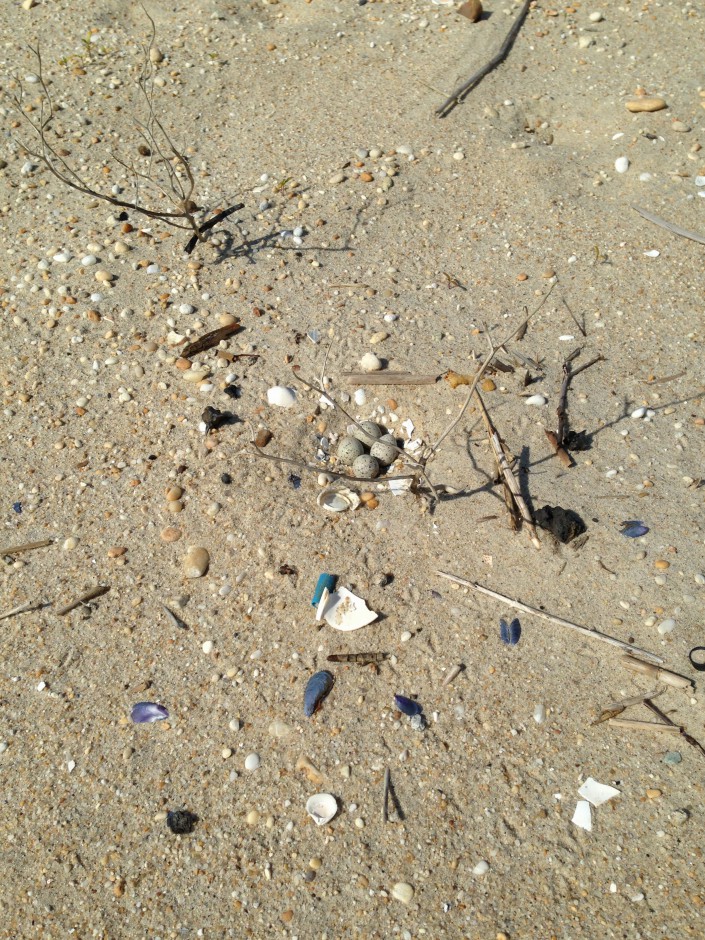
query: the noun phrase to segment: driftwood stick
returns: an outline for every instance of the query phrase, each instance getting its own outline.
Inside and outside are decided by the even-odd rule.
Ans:
[[[531,0],[526,0],[498,52],[482,67],[474,73],[471,77],[456,88],[442,105],[437,108],[435,113],[441,117],[445,117],[462,99],[465,95],[491,71],[502,62],[509,52],[515,39],[519,32],[529,10]]]
[[[382,823],[387,823],[388,819],[388,807],[390,784],[390,769],[386,767],[384,776],[383,791],[382,818]]]
[[[664,228],[673,233],[694,241],[700,244],[705,244],[705,236],[695,232],[686,229],[676,224],[670,222],[646,210],[636,206],[631,207],[646,219],[659,226]]]
[[[24,543],[16,546],[0,549],[0,556],[20,554],[21,553],[49,546],[55,541],[51,539],[45,539],[37,541]]]
[[[648,721],[615,717],[609,719],[607,723],[612,726],[633,730],[661,731],[682,733],[680,727],[674,724],[665,724],[661,722],[654,722]]]
[[[110,586],[104,585],[99,585],[79,597],[64,607],[56,611],[58,616],[64,616],[76,608],[84,604],[105,594],[110,590]]]
[[[240,203],[222,211],[212,218],[198,227],[198,234],[194,234],[187,244],[184,249],[185,253],[191,254],[199,241],[199,235],[202,236],[204,232],[208,231],[217,224],[244,207],[244,203]]]
[[[675,723],[659,708],[649,701],[643,703],[658,717],[680,731],[681,736],[692,746],[699,750],[705,757],[705,747],[695,738],[687,732],[680,726]]]
[[[507,487],[511,493],[514,501],[528,529],[532,543],[536,548],[540,549],[540,542],[537,535],[533,519],[526,503],[521,493],[520,488],[504,450],[502,442],[496,429],[493,425],[483,401],[476,388],[475,395],[481,410],[495,458],[500,471]]]
[[[543,429],[545,434],[554,451],[566,468],[570,468],[576,465],[574,460],[567,450],[558,444],[558,439],[555,433],[547,429]]]
[[[588,637],[595,638],[630,653],[637,653],[642,657],[656,663],[663,663],[662,659],[654,654],[636,647],[593,629],[579,625],[567,620],[554,616],[510,598],[476,583],[442,571],[437,571],[438,575],[456,583],[472,588],[477,591],[502,602],[514,608],[539,617],[550,622],[569,628]]]
[[[402,372],[381,371],[372,373],[360,372],[346,372],[341,374],[341,378],[348,384],[361,385],[433,385],[438,381],[438,375],[408,373]]]
[[[36,610],[46,606],[45,602],[29,602],[18,606],[10,610],[0,614],[0,620],[2,620],[22,613]]]

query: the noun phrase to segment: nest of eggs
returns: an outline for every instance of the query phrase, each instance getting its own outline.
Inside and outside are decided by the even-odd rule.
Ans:
[[[353,476],[361,479],[378,477],[383,468],[390,466],[395,460],[399,453],[394,437],[374,422],[366,421],[351,429],[349,434],[339,440],[337,448],[337,456],[340,464],[351,469]]]

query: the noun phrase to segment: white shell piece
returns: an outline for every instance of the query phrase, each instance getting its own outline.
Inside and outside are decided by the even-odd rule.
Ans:
[[[185,335],[178,333],[174,331],[170,331],[167,335],[167,343],[171,346],[175,346],[182,342],[186,338]]]
[[[382,362],[379,357],[372,353],[367,353],[360,359],[360,366],[363,371],[368,372],[374,372],[382,369]]]
[[[572,822],[577,826],[587,831],[592,831],[592,823],[590,803],[585,800],[579,800],[576,806],[576,809],[572,818]]]
[[[571,341],[575,339],[574,335],[569,334],[565,334],[558,337],[559,341],[568,342],[566,341]]]
[[[293,389],[282,386],[275,386],[267,390],[267,398],[268,404],[286,408],[291,407],[296,403],[296,395]]]
[[[333,795],[326,793],[319,793],[312,796],[307,800],[306,807],[306,811],[318,826],[326,824],[334,818],[338,811],[338,805],[336,799]]]
[[[615,162],[615,170],[619,173],[624,173],[628,171],[629,165],[629,159],[623,156],[618,158]]]
[[[389,480],[388,485],[391,492],[395,495],[402,495],[409,492],[412,482],[412,480]]]
[[[322,593],[321,598],[317,607],[316,614],[315,618],[316,622],[320,622],[323,618],[324,613],[327,606],[330,595],[330,592],[328,588],[324,588]]]
[[[415,431],[414,425],[411,419],[407,419],[401,423],[401,427],[407,435],[407,437],[411,439]]]
[[[368,608],[365,600],[355,595],[345,588],[342,587],[330,594],[327,604],[323,613],[323,619],[334,629],[345,632],[356,630],[365,626],[377,619],[378,614]]]
[[[353,491],[347,488],[337,489],[328,488],[321,491],[317,498],[317,504],[324,509],[330,512],[341,512],[355,509],[359,506],[360,502],[359,496]]]
[[[705,186],[705,176],[696,176],[694,181],[696,186]]]
[[[645,416],[647,411],[646,407],[640,407],[631,412],[630,418],[634,419],[639,419]]]
[[[659,257],[660,253],[660,251],[655,249],[650,250],[644,251],[644,255],[648,257],[654,258]]]
[[[367,400],[366,392],[362,388],[355,390],[353,397],[355,404],[359,406],[362,406],[366,404]]]
[[[611,786],[599,783],[589,776],[578,790],[579,795],[596,807],[620,795],[620,791]]]
[[[525,402],[527,405],[540,407],[547,404],[547,399],[543,395],[537,394],[526,398]]]

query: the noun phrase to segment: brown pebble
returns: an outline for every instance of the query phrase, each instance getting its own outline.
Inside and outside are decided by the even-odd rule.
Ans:
[[[650,788],[646,790],[646,796],[650,799],[659,799],[662,795],[662,791],[657,788]]]
[[[360,494],[360,499],[364,504],[375,498],[375,493],[368,491],[366,491]]]
[[[276,44],[269,42],[266,47],[268,52],[269,51],[275,51],[277,48]]]
[[[186,358],[180,357],[175,361],[176,368],[182,371],[186,371],[192,368],[192,362]]]
[[[398,406],[398,404],[396,400],[390,398],[386,402],[387,406],[392,410],[396,410]]]
[[[373,510],[379,507],[379,503],[378,498],[374,497],[367,501],[365,505],[368,509]]]
[[[121,879],[114,884],[113,889],[113,893],[116,898],[119,898],[123,896],[125,892],[125,882]]]
[[[182,533],[180,529],[170,526],[163,529],[160,534],[162,541],[169,543],[177,541],[182,537]]]
[[[490,392],[496,390],[496,385],[494,381],[490,377],[482,380],[481,384],[482,390],[486,392]]]
[[[179,486],[175,486],[167,488],[166,493],[166,500],[171,501],[179,500],[183,494],[183,489]]]
[[[117,558],[123,555],[127,552],[127,548],[123,546],[116,546],[109,549],[107,554],[109,558]]]
[[[191,546],[184,559],[183,566],[184,576],[189,579],[196,579],[204,576],[208,570],[210,562],[210,557],[208,552],[205,548],[198,546]]]
[[[670,566],[670,562],[663,559],[659,559],[654,562],[654,567],[660,570],[667,570]]]
[[[705,425],[705,418],[701,418],[699,417],[694,419],[693,424],[697,426],[701,426]]]
[[[555,276],[555,271],[551,268],[549,268],[542,272],[542,277],[546,279],[549,279]]]
[[[99,312],[92,310],[88,310],[85,315],[92,322],[100,322],[101,318],[101,314]]]
[[[372,182],[374,179],[374,175],[367,171],[360,174],[359,179],[364,182]]]
[[[166,503],[166,507],[168,512],[175,514],[182,512],[184,507],[182,502],[179,500],[171,500]]]
[[[655,112],[664,109],[667,105],[664,99],[657,97],[641,97],[635,100],[627,101],[625,106],[627,110],[633,113],[646,112]]]
[[[525,273],[520,273],[517,277],[517,281],[523,282],[524,281],[528,280],[528,275]]]
[[[483,12],[483,8],[480,0],[468,0],[459,7],[457,12],[468,19],[472,23],[478,22],[481,17]]]
[[[257,447],[264,448],[271,440],[273,435],[271,431],[267,429],[260,429],[257,433],[255,440],[255,444]]]
[[[281,914],[281,920],[287,924],[291,922],[294,916],[294,912],[290,909],[288,909]]]

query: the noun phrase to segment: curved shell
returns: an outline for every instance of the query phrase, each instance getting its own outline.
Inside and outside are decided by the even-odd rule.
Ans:
[[[333,819],[338,811],[338,806],[336,798],[332,794],[324,793],[319,793],[312,796],[307,800],[306,807],[306,811],[317,825],[324,825]]]
[[[330,488],[326,488],[320,492],[317,498],[317,504],[324,509],[330,512],[342,512],[355,509],[359,506],[360,502],[359,496],[353,491],[347,488],[336,489]]]
[[[422,706],[414,700],[398,694],[394,696],[394,701],[397,708],[404,714],[411,716],[415,716],[421,714],[422,710]]]
[[[304,712],[307,717],[311,717],[314,713],[319,705],[330,691],[334,683],[334,676],[328,671],[324,670],[316,673],[310,678],[306,686],[304,694]]]

